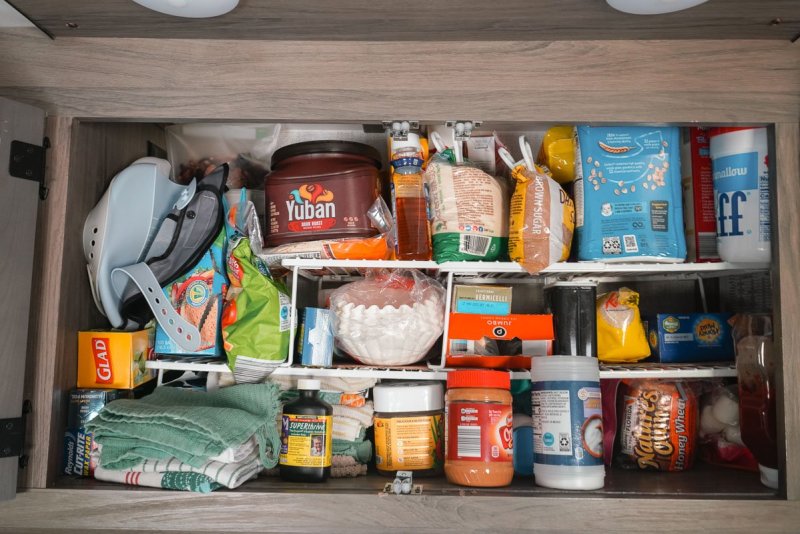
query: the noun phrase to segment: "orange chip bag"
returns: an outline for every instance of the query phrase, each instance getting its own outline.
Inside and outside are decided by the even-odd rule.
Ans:
[[[624,467],[661,471],[684,471],[692,466],[697,439],[698,407],[696,395],[686,383],[642,380],[624,382],[620,399],[618,442],[619,446],[618,463]]]

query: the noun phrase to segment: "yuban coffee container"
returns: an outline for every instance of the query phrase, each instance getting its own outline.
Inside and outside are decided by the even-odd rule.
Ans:
[[[272,173],[266,178],[265,189],[267,200],[266,218],[267,246],[276,246],[288,243],[349,237],[368,237],[377,234],[367,217],[367,211],[379,196],[381,158],[376,148],[360,143],[341,141],[311,141],[286,146],[276,151],[272,158]]]

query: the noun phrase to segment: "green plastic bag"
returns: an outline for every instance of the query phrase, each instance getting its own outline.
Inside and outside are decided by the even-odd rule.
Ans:
[[[267,266],[252,252],[249,238],[240,237],[230,244],[227,266],[230,283],[223,310],[222,324],[224,346],[236,383],[262,382],[276,366],[287,359],[290,333],[290,298],[284,286],[270,276]]]

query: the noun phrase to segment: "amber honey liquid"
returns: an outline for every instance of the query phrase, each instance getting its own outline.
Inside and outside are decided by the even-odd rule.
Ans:
[[[422,173],[415,173],[407,174],[395,173],[392,178],[392,195],[394,207],[397,240],[396,255],[398,260],[431,260],[431,246],[430,229],[427,214],[427,204],[424,193]]]

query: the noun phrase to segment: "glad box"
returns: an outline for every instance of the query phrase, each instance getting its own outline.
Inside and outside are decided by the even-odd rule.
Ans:
[[[650,361],[657,361],[661,363],[684,363],[722,361],[734,361],[733,338],[728,320],[733,316],[729,313],[693,313],[691,314],[660,314],[646,318],[644,321],[652,354]]]
[[[493,315],[479,315],[460,313],[451,313],[448,332],[446,365],[454,367],[469,367],[530,369],[532,356],[551,355],[554,332],[552,315],[546,314],[537,315],[527,314]]]
[[[78,333],[78,363],[77,388],[132,389],[155,377],[155,371],[146,369],[146,361],[153,358],[153,328],[132,332],[106,331],[83,331]]]

